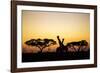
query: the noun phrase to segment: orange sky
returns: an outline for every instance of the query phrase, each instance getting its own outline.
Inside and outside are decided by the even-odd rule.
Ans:
[[[44,38],[48,38],[53,39],[57,41],[57,40],[56,36],[59,35],[60,37],[65,39],[64,43],[66,44],[68,42],[74,41],[87,40],[89,43],[90,39],[90,25],[88,24],[90,24],[89,20],[90,22],[89,17],[91,16],[87,13],[70,13],[54,12],[48,12],[32,11],[27,11],[23,10],[22,13],[22,37],[23,41],[21,42],[25,43],[24,42],[33,38],[35,39],[39,38],[43,39]]]

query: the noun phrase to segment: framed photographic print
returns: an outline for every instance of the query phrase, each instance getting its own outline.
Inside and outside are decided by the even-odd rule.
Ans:
[[[23,1],[11,1],[11,73],[18,72],[36,71],[51,70],[68,69],[81,68],[85,68],[96,67],[97,65],[97,6],[93,5],[81,5],[73,4],[53,3],[39,2]]]

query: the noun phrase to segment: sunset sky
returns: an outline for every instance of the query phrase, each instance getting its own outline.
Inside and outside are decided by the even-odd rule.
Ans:
[[[61,36],[60,37],[60,38],[64,38],[65,40],[64,39],[64,44],[65,44],[69,42],[74,41],[86,40],[88,43],[90,40],[90,27],[89,23],[90,24],[89,20],[90,16],[88,13],[69,13],[65,12],[67,13],[59,12],[47,12],[33,11],[29,11],[23,10],[22,13],[22,43],[24,46],[24,42],[31,39],[35,39],[39,38],[43,39],[46,38],[53,39],[58,42],[57,39],[57,35]]]

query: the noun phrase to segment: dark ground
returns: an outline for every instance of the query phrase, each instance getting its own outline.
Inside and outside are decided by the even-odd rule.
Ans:
[[[22,62],[34,62],[47,61],[54,61],[67,60],[76,60],[89,59],[90,57],[90,51],[85,51],[87,52],[82,51],[80,52],[73,52],[59,53],[54,52],[52,53],[23,53],[22,56]]]

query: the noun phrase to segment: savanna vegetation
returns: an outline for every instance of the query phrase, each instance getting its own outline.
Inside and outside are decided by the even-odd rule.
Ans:
[[[36,53],[22,53],[22,62],[30,62],[45,61],[49,61],[64,60],[74,60],[89,59],[90,57],[90,51],[88,42],[85,40],[75,41],[69,42],[64,45],[64,39],[60,39],[60,38],[58,35],[57,38],[58,41],[53,40],[54,39],[47,39],[49,38],[42,39],[38,38],[40,39],[31,39],[25,42],[26,45],[33,47],[36,47],[40,50]],[[53,45],[57,45],[57,42],[58,42],[58,45],[60,46],[57,47],[55,52],[48,52],[50,51],[46,52],[43,52],[44,49]]]

